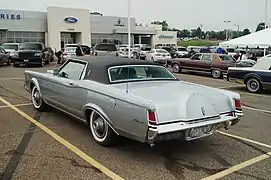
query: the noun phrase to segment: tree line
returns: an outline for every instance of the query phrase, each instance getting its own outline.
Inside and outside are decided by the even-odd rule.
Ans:
[[[188,30],[190,29],[182,29],[182,30],[174,28],[169,27],[167,21],[154,21],[150,24],[153,24],[162,25],[162,30],[165,31],[177,31],[177,36],[178,38],[191,37],[197,37],[201,39],[206,39],[221,40],[225,40],[228,32],[228,37],[232,38],[231,39],[239,37],[250,34],[252,32],[247,28],[246,28],[241,31],[228,30],[218,31],[203,31],[201,27],[197,27],[199,28]],[[256,28],[256,32],[265,29],[265,24],[264,22],[260,22]]]

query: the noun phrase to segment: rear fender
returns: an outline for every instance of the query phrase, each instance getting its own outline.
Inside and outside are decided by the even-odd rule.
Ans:
[[[40,87],[37,79],[33,77],[31,80],[31,83],[34,83],[37,87],[40,92]]]
[[[112,130],[118,135],[120,134],[115,130],[115,129],[113,124],[111,120],[102,109],[98,106],[94,104],[90,103],[89,103],[85,105],[83,109],[83,110],[85,117],[86,121],[88,121],[88,120],[85,113],[87,109],[88,110],[93,110],[97,112],[101,117],[103,117]]]
[[[262,78],[258,75],[254,73],[250,73],[244,76],[244,82],[245,82],[250,78],[255,78],[259,79],[260,82],[262,82]]]

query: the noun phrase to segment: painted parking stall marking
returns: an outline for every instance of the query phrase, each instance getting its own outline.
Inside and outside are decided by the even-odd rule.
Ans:
[[[225,136],[226,136],[237,139],[245,141],[251,143],[264,147],[269,148],[271,149],[271,145],[269,145],[253,140],[249,139],[239,136],[227,133],[220,131],[216,131],[219,133]]]
[[[241,106],[244,108],[250,110],[257,111],[269,114],[271,114],[271,111],[265,110],[260,109],[246,106]]]
[[[32,103],[23,103],[25,104],[20,104],[12,105],[16,107],[28,106],[32,105]],[[0,110],[2,108],[10,108],[10,106],[6,105],[2,106],[0,106]]]
[[[79,149],[63,138],[58,135],[48,128],[31,117],[13,105],[0,96],[0,101],[8,106],[26,119],[41,129],[61,144],[63,145],[70,150],[80,157],[93,166],[98,169],[110,178],[114,180],[124,180],[124,179],[107,168],[95,160]]]
[[[237,171],[252,165],[269,158],[271,157],[271,152],[269,152],[267,153],[254,158],[241,163],[234,166],[232,166],[232,167],[220,172],[210,176],[202,179],[203,180],[212,180],[221,178],[226,176]]]
[[[5,78],[0,78],[0,80],[24,80],[24,78],[16,77],[9,77]]]

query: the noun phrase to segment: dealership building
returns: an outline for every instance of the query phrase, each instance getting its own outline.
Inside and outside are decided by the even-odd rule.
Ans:
[[[89,10],[81,9],[75,9],[55,7],[48,7],[46,12],[31,11],[9,10],[0,9],[0,44],[7,42],[15,42],[19,43],[26,42],[41,42],[48,46],[58,50],[64,46],[64,44],[77,43],[91,45],[102,42],[111,42],[119,44],[128,44],[128,30],[127,26],[128,22],[128,17],[101,16],[99,15],[91,15]],[[156,45],[168,46],[170,45],[177,46],[177,32],[171,31],[162,31],[162,26],[156,25],[142,26],[138,26],[135,18],[131,18],[131,44],[149,44],[154,47]]]

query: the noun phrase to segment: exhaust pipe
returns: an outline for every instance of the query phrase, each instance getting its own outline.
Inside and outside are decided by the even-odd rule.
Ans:
[[[229,129],[229,125],[230,127],[232,123],[232,121],[227,121],[225,122],[224,123],[224,127],[225,125],[224,129],[227,130]]]

